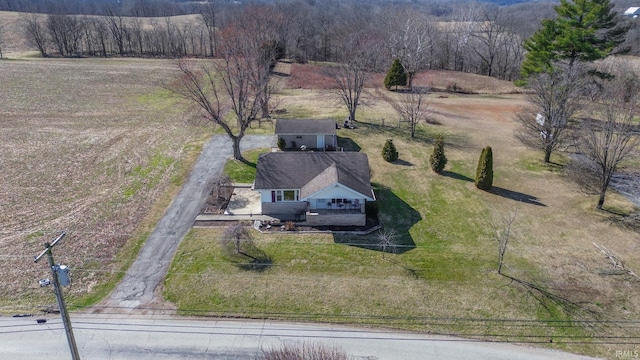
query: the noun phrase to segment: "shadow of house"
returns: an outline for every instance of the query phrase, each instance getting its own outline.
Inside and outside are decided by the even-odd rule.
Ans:
[[[337,139],[337,150],[340,151],[340,150],[344,151],[359,152],[361,151],[361,147],[355,142],[350,138],[346,137],[342,137],[338,136]]]
[[[545,204],[541,203],[537,197],[519,192],[506,189],[499,187],[493,186],[488,192],[503,197],[517,201],[538,206],[546,206]]]
[[[391,189],[376,184],[372,184],[376,195],[378,208],[381,209],[378,215],[385,229],[393,229],[398,236],[391,244],[383,244],[378,237],[378,231],[367,235],[356,235],[334,234],[334,243],[343,244],[358,247],[369,250],[398,254],[401,254],[414,249],[416,245],[409,231],[416,223],[422,220],[421,214],[403,200],[393,193]]]

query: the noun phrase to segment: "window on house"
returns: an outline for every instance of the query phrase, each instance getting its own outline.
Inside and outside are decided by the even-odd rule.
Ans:
[[[284,200],[285,201],[295,201],[296,199],[294,190],[285,190],[284,192],[283,190]]]
[[[272,193],[275,193],[275,197],[274,199],[272,195],[272,199],[276,202],[291,201],[299,201],[299,195],[298,190],[277,190]]]

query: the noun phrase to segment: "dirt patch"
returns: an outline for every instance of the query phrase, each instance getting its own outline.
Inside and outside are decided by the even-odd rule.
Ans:
[[[3,230],[0,240],[6,255],[7,277],[13,279],[0,287],[0,305],[9,304],[26,295],[35,302],[52,300],[49,293],[37,287],[37,279],[47,276],[47,267],[24,262],[24,257],[42,252],[44,241],[50,241],[64,229],[68,234],[56,249],[56,261],[66,264],[73,270],[74,285],[70,291],[70,300],[87,293],[107,278],[116,275],[119,252],[137,229],[156,201],[171,183],[187,153],[185,146],[192,138],[196,127],[183,121],[181,109],[167,97],[158,95],[163,91],[157,83],[157,77],[170,78],[174,66],[171,61],[111,60],[89,60],[39,59],[16,61],[0,61],[0,97],[3,103],[0,114],[3,130],[0,134],[0,220]]]
[[[466,94],[518,94],[523,92],[522,88],[516,86],[511,82],[480,75],[442,70],[429,70],[418,73],[413,80],[414,87],[425,88],[433,91]],[[321,90],[334,89],[336,86],[333,80],[329,77],[323,74],[324,66],[308,64],[292,64],[287,68],[290,73],[286,81],[287,88],[302,89],[316,89]],[[369,87],[383,87],[385,73],[371,73],[369,81],[366,86]]]

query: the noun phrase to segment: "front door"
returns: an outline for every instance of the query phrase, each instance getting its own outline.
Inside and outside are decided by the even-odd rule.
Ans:
[[[324,149],[325,145],[325,140],[324,135],[317,135],[317,148],[320,149]]]

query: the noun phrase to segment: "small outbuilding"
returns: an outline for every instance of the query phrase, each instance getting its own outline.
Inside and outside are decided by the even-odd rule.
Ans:
[[[636,18],[639,16],[640,16],[640,7],[630,7],[622,14],[625,16]]]
[[[336,124],[333,119],[278,119],[276,122],[275,132],[278,138],[284,140],[285,145],[285,149],[300,149],[335,150],[337,146],[337,139]]]

